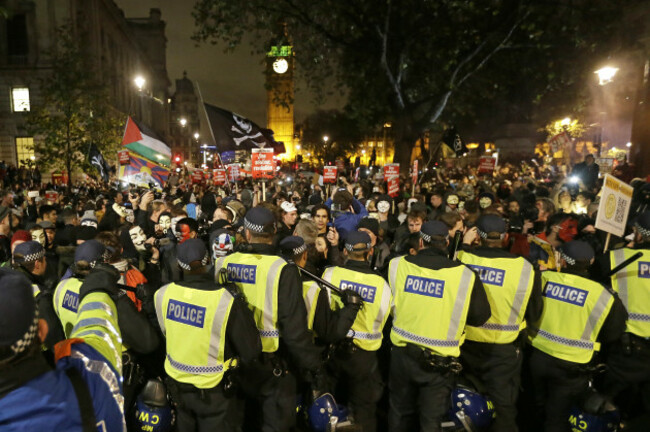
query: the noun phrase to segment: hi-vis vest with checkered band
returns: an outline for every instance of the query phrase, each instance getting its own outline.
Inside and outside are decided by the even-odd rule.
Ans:
[[[617,293],[628,313],[628,319],[626,325],[626,331],[641,337],[646,338],[650,337],[650,250],[638,250],[626,248],[615,250],[610,252],[610,260],[612,269],[638,252],[642,252],[643,256],[639,260],[634,262],[621,270],[612,276],[612,287]]]
[[[458,255],[459,260],[477,272],[479,277],[483,284],[491,307],[491,318],[480,327],[466,326],[466,340],[499,344],[512,343],[518,336],[520,331],[526,328],[526,323],[524,318],[526,307],[531,294],[534,281],[534,271],[532,265],[523,258],[486,258],[462,251]]]
[[[396,346],[402,347],[409,343],[428,349],[441,356],[459,357],[460,353],[460,346],[464,340],[464,333],[471,295],[475,279],[475,273],[464,265],[436,270],[424,268],[408,262],[404,256],[392,259],[389,265],[389,282],[393,295],[394,311],[393,327],[391,331],[391,341]]]
[[[307,324],[309,330],[313,331],[313,327],[315,312],[320,291],[320,288],[316,282],[312,281],[302,281],[302,287],[303,299],[304,299],[307,312]]]
[[[79,291],[83,281],[77,278],[71,277],[60,282],[56,287],[53,298],[53,303],[54,309],[62,325],[66,338],[69,338],[73,328],[77,320],[77,315],[79,303]]]
[[[340,267],[329,267],[323,274],[323,279],[331,283],[342,290],[353,290],[363,298],[363,307],[357,314],[356,318],[346,336],[354,339],[353,343],[360,348],[367,351],[377,351],[381,345],[383,328],[387,320],[391,304],[391,294],[389,286],[381,276],[372,274],[359,272]],[[331,296],[331,307],[336,310],[344,306],[339,296]]]
[[[554,357],[571,362],[583,364],[588,363],[592,358],[594,351],[599,350],[600,344],[596,342],[598,335],[614,301],[612,294],[600,284],[576,275],[551,271],[544,271],[541,275],[542,279],[543,309],[542,315],[539,321],[530,325],[529,332],[529,340],[534,347]]]
[[[277,320],[278,312],[278,293],[280,274],[287,262],[279,256],[245,253],[236,253],[217,259],[215,265],[215,273],[217,277],[221,268],[226,269],[229,281],[236,284],[244,295],[249,307],[253,313],[255,321],[261,337],[263,352],[270,353],[277,351],[279,344],[279,332]]]
[[[161,329],[166,338],[166,351],[165,370],[169,376],[177,381],[203,389],[213,388],[220,383],[229,365],[224,363],[224,357],[227,322],[234,299],[227,289],[221,289],[210,291],[194,289],[171,283],[160,288],[155,295],[155,307],[158,321]]]

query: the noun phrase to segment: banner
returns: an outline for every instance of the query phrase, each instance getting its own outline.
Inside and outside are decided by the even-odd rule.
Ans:
[[[411,175],[411,180],[413,185],[415,185],[417,184],[418,176],[418,161],[417,159],[413,161],[413,163]]]
[[[337,180],[337,176],[338,168],[335,166],[324,166],[323,171],[323,183],[326,184],[335,184]]]
[[[203,178],[207,181],[208,181],[212,178],[212,174],[209,169],[205,169],[207,170],[203,171]]]
[[[565,150],[570,149],[571,143],[571,138],[567,132],[562,132],[556,135],[549,140],[550,145],[553,153],[555,153],[561,150]]]
[[[272,148],[259,148],[255,149],[252,149],[251,165],[252,175],[253,179],[266,179],[273,178],[275,170],[275,163],[273,158],[274,152]]]
[[[396,176],[399,177],[399,170],[400,168],[399,163],[390,163],[392,164],[388,164],[384,165],[384,179],[387,181],[392,177]]]
[[[123,150],[122,151],[118,151],[118,157],[120,166],[121,165],[128,165],[130,162],[129,150]]]
[[[226,170],[224,169],[214,169],[213,172],[214,185],[217,186],[225,185],[226,181]]]
[[[99,174],[102,181],[107,182],[110,180],[110,167],[97,147],[94,143],[90,145],[88,155],[88,159],[91,165],[96,168]]]
[[[489,156],[485,157],[481,157],[479,161],[478,173],[481,174],[491,174],[493,173],[496,166],[496,158]]]
[[[602,230],[620,237],[624,235],[625,230],[633,194],[633,188],[626,183],[606,173],[601,193],[601,197],[596,219],[595,228]]]
[[[139,186],[145,185],[148,186],[152,183],[159,187],[164,187],[170,172],[169,169],[130,152],[129,154],[130,160],[129,165],[120,166],[119,173],[120,180],[135,184]]]
[[[387,192],[389,196],[394,198],[398,196],[399,194],[399,176],[393,176],[387,179]]]
[[[612,171],[614,167],[614,158],[595,158],[595,162],[599,167],[599,172],[603,174],[610,174]]]
[[[229,164],[231,165],[227,165],[227,169],[228,177],[229,181],[234,182],[238,181],[240,178],[240,165],[238,164]]]
[[[169,166],[171,159],[171,149],[156,136],[155,132],[149,129],[142,124],[138,124],[130,117],[128,117],[123,138],[122,145],[135,153],[158,163]]]

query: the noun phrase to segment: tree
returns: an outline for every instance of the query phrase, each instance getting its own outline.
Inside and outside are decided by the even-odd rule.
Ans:
[[[323,0],[316,2],[309,0],[199,0],[193,11],[197,26],[195,40],[225,45],[229,51],[241,44],[243,36],[252,37],[262,54],[269,47],[262,44],[276,33],[279,21],[287,24],[295,45],[296,59],[308,86],[320,96],[327,93],[333,79],[336,86],[347,90],[348,103],[346,109],[366,126],[374,128],[389,120],[393,125],[397,161],[407,168],[413,144],[426,130],[439,129],[456,118],[469,117],[495,99],[508,97],[523,104],[542,103],[544,95],[553,92],[561,94],[561,90],[587,79],[585,57],[594,62],[594,54],[605,58],[612,48],[606,44],[616,40],[615,26],[621,26],[620,16],[626,5],[636,1],[576,0],[571,2],[511,0],[470,1],[462,0]]]
[[[314,158],[318,159],[322,164],[340,157],[347,157],[350,152],[362,141],[363,137],[357,125],[351,118],[340,111],[336,110],[328,110],[330,111],[319,110],[305,119],[303,126],[302,144],[305,151],[310,152]]]
[[[51,55],[52,66],[51,72],[40,81],[40,94],[43,103],[29,114],[27,123],[29,131],[36,136],[34,150],[39,156],[39,165],[46,169],[65,169],[68,174],[68,187],[70,187],[74,170],[78,168],[86,172],[94,172],[87,160],[87,156],[90,144],[94,142],[103,153],[116,151],[119,144],[123,123],[118,114],[109,104],[107,89],[97,77],[101,75],[93,68],[91,56],[83,50],[82,38],[74,34],[69,26],[61,26],[57,32],[57,44]]]

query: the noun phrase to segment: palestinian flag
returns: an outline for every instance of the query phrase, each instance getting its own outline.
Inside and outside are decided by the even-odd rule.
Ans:
[[[127,121],[122,145],[137,154],[156,163],[169,166],[171,161],[171,151],[169,147],[159,139],[154,132],[143,126],[138,125],[130,116]]]
[[[163,187],[170,173],[169,169],[135,154],[130,152],[130,161],[129,165],[121,165],[119,171],[119,176],[120,180],[140,186],[149,186],[153,182],[155,187]]]

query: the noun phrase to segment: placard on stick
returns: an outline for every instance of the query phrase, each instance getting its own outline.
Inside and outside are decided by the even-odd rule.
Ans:
[[[596,228],[620,237],[624,235],[625,230],[633,195],[633,188],[626,183],[606,173],[604,180],[595,226]]]

